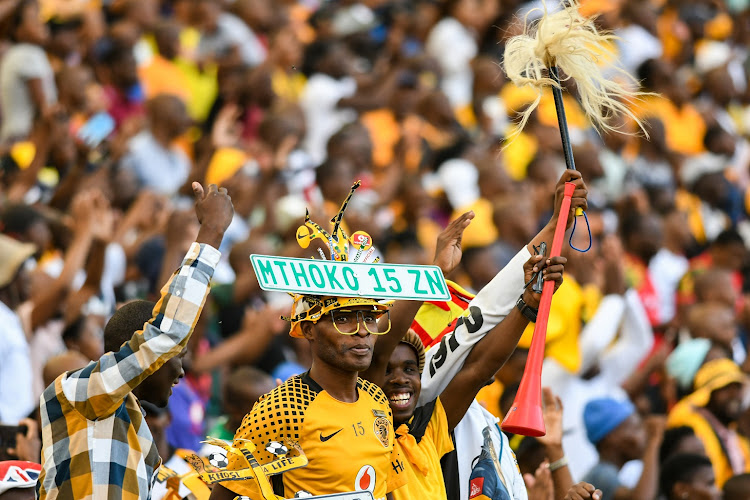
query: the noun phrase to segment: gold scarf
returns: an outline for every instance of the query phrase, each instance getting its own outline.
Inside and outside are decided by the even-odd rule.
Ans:
[[[428,457],[424,451],[420,448],[413,435],[409,434],[409,427],[405,424],[401,424],[396,431],[397,439],[401,446],[407,459],[425,476],[427,476],[430,470]]]

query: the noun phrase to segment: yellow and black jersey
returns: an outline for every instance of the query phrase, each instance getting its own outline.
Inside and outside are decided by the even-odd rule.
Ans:
[[[394,500],[409,500],[421,498],[433,500],[444,500],[448,498],[441,466],[441,458],[454,450],[454,448],[445,410],[439,398],[416,409],[410,421],[397,429],[397,436],[396,448],[406,460],[398,463],[404,465],[404,472],[408,483],[393,493]]]
[[[268,442],[297,441],[309,461],[308,466],[288,471],[273,479],[275,493],[289,499],[301,490],[316,495],[368,490],[378,500],[405,483],[403,468],[393,467],[392,462],[398,463],[399,458],[394,455],[394,436],[391,411],[386,396],[378,386],[361,379],[357,380],[358,400],[353,403],[344,403],[333,398],[306,374],[292,378],[263,397],[245,417],[234,439],[248,439],[257,447],[255,458],[262,465],[273,461],[276,457],[266,450]],[[222,485],[238,494],[257,500],[260,496],[254,480],[226,482]],[[231,458],[227,469],[234,470],[244,467],[239,458]]]

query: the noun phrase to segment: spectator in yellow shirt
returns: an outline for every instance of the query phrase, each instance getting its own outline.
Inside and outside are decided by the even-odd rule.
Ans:
[[[681,400],[670,412],[667,423],[669,427],[686,426],[691,427],[702,442],[713,465],[717,484],[721,487],[732,475],[750,472],[750,442],[736,431],[737,422],[742,412],[742,399],[743,389],[748,379],[731,359],[721,358],[706,363],[696,374],[694,383],[695,391]]]

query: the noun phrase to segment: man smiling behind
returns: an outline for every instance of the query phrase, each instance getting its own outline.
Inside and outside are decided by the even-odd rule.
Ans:
[[[424,366],[425,350],[418,335],[410,330],[394,351],[387,366],[382,387],[389,400],[401,452],[406,460],[403,465],[409,483],[393,492],[394,500],[404,500],[416,498],[448,499],[439,460],[443,455],[453,450],[450,433],[463,417],[477,393],[502,365],[512,348],[509,344],[517,342],[530,320],[517,309],[513,309],[508,316],[475,346],[462,368],[438,398],[418,408],[417,403],[421,388],[421,373]],[[546,266],[542,271],[545,281],[553,280],[556,290],[562,282],[563,267],[566,260],[563,256],[546,260]],[[531,278],[533,270],[541,267],[543,256],[534,256],[523,266],[527,280]],[[522,297],[525,303],[534,310],[538,307],[540,296],[528,287]]]
[[[302,492],[318,495],[359,491],[371,491],[376,499],[385,499],[387,494],[404,483],[404,471],[392,467],[392,461],[403,461],[392,455],[394,444],[393,420],[387,398],[379,386],[358,378],[358,373],[367,370],[377,348],[376,337],[387,333],[392,329],[405,332],[413,317],[398,311],[409,306],[404,301],[396,302],[394,316],[402,319],[392,325],[387,305],[374,299],[296,295],[292,310],[290,336],[307,339],[311,348],[313,361],[309,372],[292,378],[263,397],[246,417],[235,435],[235,447],[242,438],[256,445],[255,459],[263,465],[277,458],[266,449],[270,442],[298,442],[305,455],[310,458],[308,465],[272,477],[274,492],[284,498],[290,498]],[[455,258],[456,246],[474,214],[469,212],[452,222],[440,235],[435,261],[447,275],[460,260]],[[213,485],[211,500],[235,499],[235,495],[244,495],[254,500],[263,498],[253,479]],[[236,470],[244,467],[238,457],[230,456],[228,470]]]

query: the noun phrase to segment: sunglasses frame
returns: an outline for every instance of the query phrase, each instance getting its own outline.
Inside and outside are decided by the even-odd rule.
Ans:
[[[374,335],[383,335],[391,331],[392,324],[390,314],[390,310],[375,310],[373,311],[359,310],[333,309],[322,316],[330,316],[331,322],[338,333],[344,335],[354,335],[359,332],[362,324],[364,324],[367,332]],[[336,324],[334,313],[336,312],[356,313],[357,327],[355,331],[351,332],[342,332]],[[364,317],[364,312],[374,312],[377,316],[377,323],[386,314],[388,318],[388,328],[382,332],[374,332],[370,330],[365,322]]]

